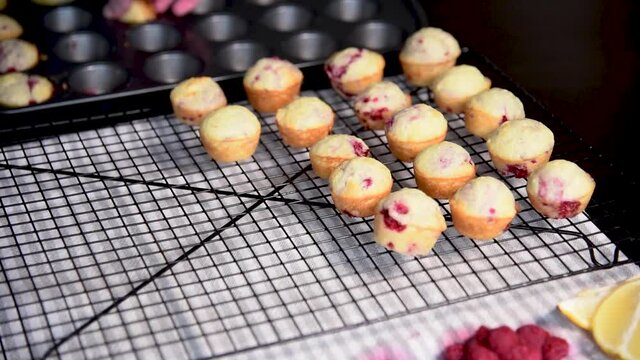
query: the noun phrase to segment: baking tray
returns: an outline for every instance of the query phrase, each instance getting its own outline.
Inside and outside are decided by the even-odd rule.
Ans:
[[[166,13],[152,23],[136,26],[105,20],[100,13],[105,1],[76,1],[67,6],[57,7],[38,6],[29,1],[12,1],[6,12],[24,25],[24,39],[35,43],[42,52],[44,60],[30,72],[44,75],[54,82],[56,90],[52,99],[45,103],[17,109],[0,109],[0,114],[7,119],[0,122],[0,127],[42,122],[51,117],[78,116],[129,109],[153,104],[153,94],[167,92],[180,80],[200,74],[209,75],[219,81],[240,76],[261,57],[278,56],[289,60],[303,68],[321,63],[335,50],[349,46],[362,46],[384,53],[399,49],[404,39],[426,21],[423,9],[414,0],[294,0],[288,1],[266,0],[203,0],[194,14],[179,18]]]
[[[459,62],[475,65],[498,86],[512,90],[523,100],[528,115],[544,122],[555,132],[556,144],[553,157],[573,160],[595,176],[598,186],[586,213],[569,220],[552,220],[542,217],[528,204],[524,179],[504,178],[492,168],[484,141],[467,133],[460,116],[448,114],[448,140],[463,145],[471,154],[480,174],[501,178],[511,189],[521,209],[510,230],[496,241],[474,242],[457,234],[450,224],[430,255],[419,258],[403,257],[374,244],[371,220],[340,215],[332,206],[326,183],[312,174],[306,150],[288,148],[282,143],[272,116],[258,115],[263,126],[259,149],[250,161],[224,165],[211,161],[201,146],[196,129],[176,121],[166,99],[155,108],[132,108],[125,112],[64,119],[0,132],[0,346],[5,358],[105,358],[123,356],[138,358],[203,358],[244,353],[260,347],[335,332],[559,278],[636,262],[631,249],[637,246],[637,234],[631,233],[617,191],[625,189],[625,177],[611,175],[609,165],[482,56],[466,48]],[[357,134],[370,146],[373,156],[391,168],[395,189],[415,186],[411,165],[394,160],[383,134],[361,128],[351,104],[323,85],[321,65],[305,68],[306,94],[319,96],[336,110],[335,133]],[[434,105],[429,90],[411,88],[404,82],[393,56],[389,56],[388,78],[412,94],[414,101]],[[245,105],[240,78],[221,82],[231,101]],[[449,219],[447,202],[440,202]]]

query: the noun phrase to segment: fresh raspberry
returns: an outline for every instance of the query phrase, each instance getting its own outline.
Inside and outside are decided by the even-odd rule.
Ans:
[[[509,356],[512,349],[521,343],[518,336],[512,329],[507,326],[502,326],[497,328],[490,331],[488,337],[489,348],[497,353],[500,357],[504,357]]]
[[[387,209],[382,209],[380,213],[383,216],[383,220],[386,227],[392,230],[397,232],[401,232],[405,230],[406,229],[406,225],[402,224],[395,219],[389,214],[389,210]]]
[[[444,352],[444,360],[463,360],[464,358],[464,346],[461,344],[454,344],[447,347]]]
[[[504,170],[505,175],[513,174],[515,178],[527,178],[529,174],[529,173],[526,167],[521,165],[507,165],[505,172]]]
[[[540,350],[535,349],[530,346],[526,345],[518,345],[512,349],[510,354],[506,357],[502,357],[503,360],[542,360],[542,354]]]
[[[546,340],[549,336],[548,332],[542,328],[536,325],[530,324],[532,325],[524,325],[517,329],[517,333],[519,337],[522,344],[525,344],[535,349],[541,350]]]
[[[569,351],[569,346],[566,340],[554,336],[550,336],[552,337],[547,338],[542,348],[543,360],[559,360],[563,359],[568,355]]]
[[[500,360],[499,356],[494,352],[487,348],[477,343],[476,339],[473,339],[467,343],[466,352],[466,358],[469,360]]]
[[[562,218],[566,218],[575,216],[578,212],[580,206],[580,202],[578,201],[562,201],[559,206],[558,209],[558,215]]]
[[[480,344],[484,346],[489,346],[488,340],[488,336],[490,331],[490,329],[484,326],[480,326],[476,331],[474,337],[478,342]]]

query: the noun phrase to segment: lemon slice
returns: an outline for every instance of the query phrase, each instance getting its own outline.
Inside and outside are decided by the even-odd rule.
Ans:
[[[613,356],[618,356],[623,359],[628,360],[640,360],[640,316],[640,281],[626,282],[614,290],[601,303],[597,308],[594,315],[592,323],[592,333],[595,340],[602,350]]]

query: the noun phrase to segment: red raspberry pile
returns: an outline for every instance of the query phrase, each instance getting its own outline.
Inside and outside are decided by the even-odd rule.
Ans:
[[[560,360],[565,358],[569,351],[569,346],[566,340],[551,335],[544,329],[536,325],[525,325],[514,331],[506,326],[491,329],[481,326],[472,337],[465,342],[451,345],[444,350],[444,360]]]

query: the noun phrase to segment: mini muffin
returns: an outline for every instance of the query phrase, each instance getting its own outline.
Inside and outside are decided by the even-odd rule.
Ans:
[[[223,91],[217,83],[211,77],[193,77],[182,82],[173,89],[170,94],[170,98],[176,117],[189,125],[199,125],[205,116],[215,110],[227,105],[227,100]]]
[[[391,192],[393,182],[390,170],[384,165],[375,159],[367,157],[356,157],[341,164],[332,172],[329,181],[329,188],[336,208],[341,212],[354,217],[365,217],[374,215],[378,202],[385,197]]]
[[[450,200],[450,207],[454,226],[460,234],[475,240],[481,240],[490,239],[498,236],[506,230],[517,212],[515,200],[511,192],[505,184],[493,177],[481,176],[468,182],[456,192]]]
[[[384,57],[378,53],[366,49],[350,47],[335,53],[325,61],[324,69],[334,89],[339,93],[347,97],[353,96],[361,93],[371,85],[382,80],[385,63]]]
[[[414,171],[418,188],[433,198],[442,199],[448,199],[452,197],[457,190],[470,180],[474,178],[476,174],[475,166],[468,152],[460,145],[450,142],[445,141],[428,147],[417,156],[414,162]]]
[[[330,135],[319,141],[310,149],[309,154],[311,164],[314,171],[321,179],[328,179],[331,174],[336,167],[345,161],[350,160],[356,157],[369,157],[369,148],[364,141],[352,135],[337,134],[335,135]]]
[[[551,130],[543,124],[537,121],[529,119],[522,119],[522,120],[507,122],[494,131],[487,141],[487,147],[494,165],[497,170],[502,174],[506,176],[513,175],[517,178],[527,178],[531,172],[548,162],[554,146],[554,136]]]
[[[447,130],[447,122],[442,113],[431,107],[425,104],[416,104],[397,113],[385,124],[387,138],[391,152],[401,161],[410,162],[416,157],[418,153],[430,145],[438,143],[444,140]]]
[[[385,126],[385,122],[399,111],[411,106],[411,99],[410,95],[403,92],[395,83],[388,81],[383,81],[373,85],[357,96],[354,102],[354,110],[359,120],[366,128],[376,130],[382,130]]]
[[[435,27],[425,27],[412,34],[406,41],[399,55],[400,62],[407,81],[414,86],[428,86],[436,77],[455,65],[456,60],[459,56],[461,52],[459,45],[455,38],[447,32]]]
[[[23,30],[22,26],[14,19],[11,17],[0,13],[0,41],[3,40],[18,38],[22,34]]]
[[[428,254],[441,234],[447,227],[438,203],[417,189],[404,188],[389,195],[378,204],[375,215],[373,233],[376,242],[388,249],[409,256],[422,256]]]
[[[248,70],[243,80],[243,84],[250,103],[257,111],[271,113],[286,105],[292,101],[299,95],[303,77],[302,72],[294,65],[288,61],[276,57],[259,59],[255,65]]]
[[[17,72],[28,70],[34,67],[38,62],[38,50],[35,45],[26,41],[19,39],[9,39],[7,40],[0,41],[0,73]]]
[[[444,111],[457,113],[462,112],[467,101],[474,96],[490,88],[491,84],[491,80],[485,77],[476,67],[468,65],[458,65],[444,72],[433,81],[430,87],[434,95],[434,99],[437,105]]]
[[[30,75],[22,73],[11,73],[0,76],[0,106],[11,108],[18,108],[41,103],[50,99],[53,93],[54,88],[51,82],[47,79],[41,76],[35,75]]]
[[[333,127],[335,115],[331,107],[317,97],[301,97],[284,107],[279,109],[276,114],[276,123],[284,142],[288,145],[294,147],[309,147],[327,136]]]
[[[103,13],[104,17],[111,20],[116,20],[128,24],[139,24],[149,22],[156,19],[156,12],[152,3],[146,0],[132,0],[128,1],[109,1],[103,9]]]
[[[252,156],[256,149],[259,141],[261,129],[260,124],[256,116],[249,110],[244,107],[236,105],[229,105],[221,108],[206,116],[202,122],[200,128],[200,135],[201,141],[205,149],[212,158],[217,161],[228,162],[238,161],[246,159]]]
[[[529,199],[533,207],[545,216],[556,219],[573,217],[582,212],[588,204],[595,188],[595,182],[591,176],[577,165],[572,162],[564,160],[555,160],[547,163],[532,173],[528,178],[527,191]]]
[[[477,136],[485,139],[502,124],[508,121],[524,119],[525,115],[523,104],[514,94],[507,90],[499,88],[492,88],[481,93],[471,98],[467,103],[464,110],[465,117],[464,118],[466,127],[469,132]]]

